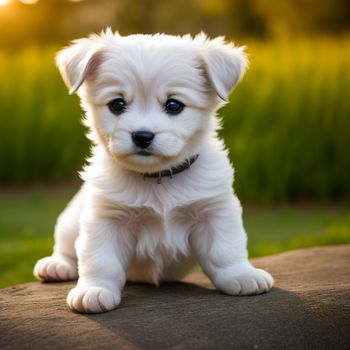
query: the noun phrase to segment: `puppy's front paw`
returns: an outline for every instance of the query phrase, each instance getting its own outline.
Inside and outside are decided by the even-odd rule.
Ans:
[[[112,310],[118,306],[120,302],[120,295],[115,295],[108,289],[100,287],[74,287],[69,293],[67,297],[67,303],[71,309],[83,313],[100,313]]]
[[[78,273],[77,269],[76,264],[68,259],[64,259],[56,256],[50,256],[39,260],[36,264],[33,272],[35,277],[40,280],[49,281],[64,281],[73,280],[78,278]]]
[[[255,268],[247,272],[236,276],[226,277],[224,281],[220,283],[219,289],[223,292],[230,295],[256,295],[264,293],[269,291],[272,287],[274,282],[272,277],[269,273],[264,270]]]

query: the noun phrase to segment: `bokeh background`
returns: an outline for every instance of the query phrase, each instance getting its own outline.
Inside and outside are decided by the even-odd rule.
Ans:
[[[212,36],[223,35],[241,45],[247,45],[251,66],[243,81],[231,96],[231,103],[220,111],[224,124],[222,135],[230,151],[230,156],[236,170],[235,188],[244,206],[244,219],[249,238],[250,256],[256,256],[277,253],[285,250],[316,245],[350,243],[350,1],[346,0],[205,0],[88,0],[82,1],[54,0],[0,0],[0,287],[32,280],[32,267],[37,259],[51,252],[53,241],[52,235],[55,219],[81,183],[77,174],[90,150],[80,121],[81,113],[77,96],[69,96],[54,64],[54,53],[69,41],[110,26],[122,34],[166,32],[172,34],[198,33],[202,30]]]

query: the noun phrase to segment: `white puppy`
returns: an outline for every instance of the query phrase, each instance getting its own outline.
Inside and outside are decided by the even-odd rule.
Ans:
[[[71,94],[77,91],[86,114],[85,121],[90,130],[89,137],[93,141],[92,156],[82,174],[84,185],[58,219],[55,230],[55,244],[52,256],[39,260],[34,269],[35,277],[47,281],[64,281],[79,278],[77,286],[70,291],[67,300],[70,307],[76,311],[96,313],[111,310],[118,306],[126,280],[153,283],[179,280],[185,276],[197,260],[217,289],[229,295],[248,295],[266,292],[273,286],[273,279],[267,272],[255,268],[249,263],[246,246],[247,240],[241,217],[242,211],[239,201],[232,191],[233,171],[223,143],[216,133],[220,124],[214,114],[228,99],[230,92],[242,76],[247,64],[244,48],[227,43],[221,38],[210,40],[202,33],[196,36],[134,35],[123,37],[109,31],[77,41],[57,54],[57,64]]]

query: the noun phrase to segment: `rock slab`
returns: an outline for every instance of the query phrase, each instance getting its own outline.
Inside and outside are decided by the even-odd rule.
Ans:
[[[71,312],[66,305],[65,299],[68,291],[75,283],[29,283],[0,290],[0,349],[143,349],[322,349],[350,349],[350,245],[305,249],[252,260],[254,264],[271,272],[275,279],[275,286],[271,292],[260,296],[234,297],[224,295],[216,291],[205,276],[201,274],[190,275],[181,283],[166,284],[159,287],[140,284],[128,284],[124,290],[122,303],[118,309],[108,313],[95,315],[85,315]]]

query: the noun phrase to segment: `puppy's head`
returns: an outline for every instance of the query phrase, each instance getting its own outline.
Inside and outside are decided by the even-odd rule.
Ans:
[[[142,172],[153,172],[177,165],[196,153],[200,147],[216,129],[215,112],[228,98],[230,92],[241,78],[247,65],[247,61],[243,48],[236,47],[220,38],[210,40],[202,33],[193,38],[189,35],[181,37],[162,35],[134,35],[123,37],[108,30],[100,35],[95,35],[77,41],[57,54],[57,63],[64,80],[72,93],[78,91],[83,107],[86,111],[86,118],[94,142],[104,145],[108,153],[124,166],[132,170]]]

